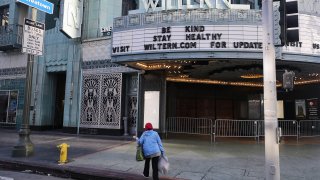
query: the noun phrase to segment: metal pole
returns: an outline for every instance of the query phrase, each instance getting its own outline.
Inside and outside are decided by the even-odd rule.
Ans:
[[[83,74],[81,68],[79,68],[79,84],[78,82],[79,86],[79,90],[80,89],[77,95],[78,102],[79,101],[80,101],[78,104],[77,111],[78,115],[77,128],[77,136],[79,136],[80,132],[80,124],[81,118],[80,120],[81,112],[79,111],[81,108],[81,102],[83,100],[80,100],[82,97],[82,83],[83,77],[82,79]],[[82,57],[82,49],[80,53],[81,56],[79,57]]]
[[[262,12],[263,34],[263,62],[264,84],[264,103],[265,137],[265,168],[266,180],[280,180],[279,150],[279,146],[276,134],[278,125],[277,118],[277,108],[276,80],[275,57],[275,48],[273,40],[273,28],[274,24],[273,19],[273,0],[262,0]]]
[[[81,62],[83,62],[82,56],[83,58],[82,40],[80,43],[80,52],[79,57],[80,55],[80,61],[78,63],[78,67],[77,65],[78,71],[77,75],[78,77],[78,86],[79,90],[77,94],[78,103],[77,110],[77,120],[78,118],[77,125],[77,134],[79,137],[80,132],[80,128],[81,114],[80,110],[81,108],[81,103],[82,99],[81,101],[82,95],[82,86],[83,74],[81,66]]]
[[[167,102],[166,98],[167,96],[167,82],[165,76],[163,80],[164,82],[163,92],[164,91],[162,98],[164,103],[163,102],[164,106],[163,104],[164,107],[162,113],[163,111],[163,128],[162,133],[165,134],[167,130],[166,128],[167,124],[167,116],[166,118],[167,114],[166,116]]]
[[[28,54],[27,67],[26,77],[25,88],[24,93],[25,91],[24,103],[23,116],[22,123],[21,127],[19,131],[19,140],[16,146],[14,146],[12,154],[13,157],[27,157],[33,155],[34,150],[34,146],[30,139],[30,129],[29,125],[30,111],[31,96],[32,90],[32,75],[33,69],[34,55],[32,55]],[[32,17],[31,17],[33,21],[36,21],[37,15],[37,9],[33,8],[32,9]]]

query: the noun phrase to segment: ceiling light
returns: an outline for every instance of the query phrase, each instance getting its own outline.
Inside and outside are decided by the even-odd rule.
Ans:
[[[246,75],[242,75],[239,77],[246,79],[254,79],[263,78],[263,75],[259,74],[244,74]]]
[[[257,87],[263,87],[263,83],[257,82],[240,82],[222,81],[216,80],[202,79],[188,78],[190,77],[183,75],[178,76],[180,77],[167,77],[166,79],[167,81],[176,82],[192,83],[207,84],[223,85],[236,86]],[[320,83],[320,79],[312,79],[314,80],[300,81],[295,81],[294,84],[296,85],[300,85],[311,84]],[[280,82],[276,82],[276,87],[282,87],[282,85]]]
[[[154,70],[169,69],[182,69],[182,66],[178,65],[166,64],[167,63],[156,64],[152,64],[148,65],[143,63],[136,63],[136,67],[137,66],[145,70]]]

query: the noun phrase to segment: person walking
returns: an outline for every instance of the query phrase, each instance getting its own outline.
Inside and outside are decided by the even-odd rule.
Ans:
[[[158,180],[159,179],[158,170],[158,163],[160,155],[164,156],[164,149],[160,138],[157,132],[153,130],[153,127],[151,123],[146,123],[145,126],[145,130],[138,141],[138,145],[142,146],[143,152],[145,159],[145,164],[143,174],[144,177],[149,177],[150,161],[151,159],[152,163],[153,177],[154,180]]]

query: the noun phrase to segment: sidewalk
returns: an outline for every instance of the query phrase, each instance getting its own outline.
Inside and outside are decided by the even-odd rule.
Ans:
[[[113,179],[144,179],[140,175],[144,166],[143,162],[135,162],[135,142],[126,140],[121,137],[111,139],[106,136],[78,136],[67,134],[55,134],[35,132],[31,135],[31,139],[35,146],[35,155],[28,158],[11,158],[12,147],[17,143],[18,136],[16,132],[1,129],[0,136],[0,167],[14,168],[18,169],[27,167],[52,174],[57,174],[80,179]],[[170,162],[170,170],[166,177],[161,177],[161,179],[181,179],[204,180],[260,180],[264,179],[264,146],[263,142],[259,144],[254,142],[242,141],[219,141],[210,147],[210,142],[203,140],[192,141],[190,140],[175,140],[169,139],[163,141],[166,152]],[[296,180],[312,180],[320,178],[320,158],[319,154],[320,150],[320,144],[318,140],[302,141],[298,143],[295,142],[280,144],[280,151],[281,179]],[[70,144],[70,148],[68,152],[68,157],[72,161],[65,165],[57,165],[57,161],[59,157],[59,152],[55,146],[63,142]]]

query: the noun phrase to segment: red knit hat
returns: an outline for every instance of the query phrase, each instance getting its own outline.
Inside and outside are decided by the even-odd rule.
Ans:
[[[152,130],[153,128],[152,124],[150,123],[146,123],[145,125],[145,129],[148,130]]]

